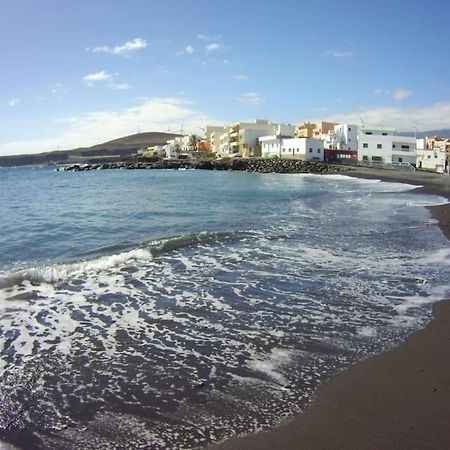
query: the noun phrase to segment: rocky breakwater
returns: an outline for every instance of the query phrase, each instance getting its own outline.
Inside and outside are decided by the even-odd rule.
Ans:
[[[77,164],[62,166],[56,170],[60,171],[75,172],[97,170],[124,169],[171,169],[175,170],[186,169],[219,170],[227,170],[262,173],[336,173],[351,170],[348,166],[331,165],[326,163],[321,162],[283,159],[277,158],[251,158],[247,159],[237,158],[229,158],[218,160],[203,159],[197,160],[148,160],[140,159],[117,162],[94,164]]]

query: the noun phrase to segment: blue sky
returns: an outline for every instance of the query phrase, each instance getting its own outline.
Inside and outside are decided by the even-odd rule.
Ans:
[[[40,0],[0,0],[0,155],[53,150],[93,144],[140,131],[184,130],[199,133],[202,126],[258,118],[294,123],[310,120],[339,120],[397,127],[401,130],[450,128],[450,41],[448,37],[449,1],[422,2],[385,0],[368,3],[354,1],[324,0],[320,2],[285,0],[273,3],[251,0]]]

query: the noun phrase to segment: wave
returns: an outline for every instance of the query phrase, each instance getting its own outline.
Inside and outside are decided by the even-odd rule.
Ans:
[[[248,233],[240,232],[218,233],[199,232],[201,233],[190,235],[184,235],[158,240],[153,240],[140,247],[129,250],[102,256],[91,259],[73,262],[56,264],[38,267],[33,267],[0,275],[0,289],[3,289],[19,285],[25,281],[29,281],[33,283],[53,283],[80,277],[86,275],[107,270],[116,267],[126,266],[131,263],[143,263],[151,260],[163,254],[172,252],[182,248],[194,246],[223,243],[239,239]]]

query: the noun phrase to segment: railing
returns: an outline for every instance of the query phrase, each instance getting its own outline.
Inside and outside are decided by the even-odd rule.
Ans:
[[[389,163],[364,161],[358,161],[357,165],[360,166],[374,168],[384,169],[388,170],[407,171],[412,172],[417,170],[412,164],[404,162]]]

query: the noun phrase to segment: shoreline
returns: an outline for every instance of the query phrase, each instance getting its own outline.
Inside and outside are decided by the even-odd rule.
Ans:
[[[450,359],[446,357],[450,352],[450,300],[441,300],[432,306],[432,318],[426,327],[413,333],[399,346],[364,360],[339,373],[319,388],[311,404],[305,411],[288,422],[263,432],[245,436],[232,438],[208,448],[219,450],[270,450],[274,448],[302,450],[387,450],[396,449],[400,450],[449,448],[450,444],[450,430],[448,423],[450,416]],[[361,178],[378,179],[382,181],[406,183],[421,186],[415,192],[443,196],[450,202],[450,176],[423,172],[389,172],[385,170],[357,167],[340,174]],[[446,238],[450,241],[450,204],[427,207]]]

